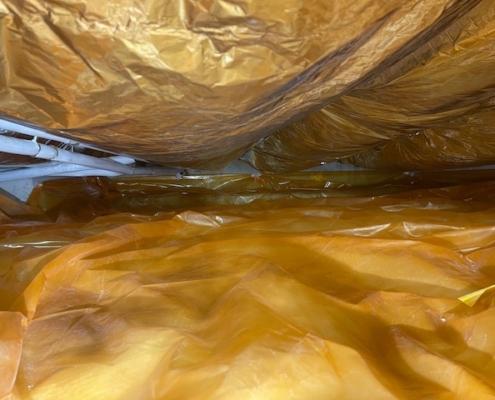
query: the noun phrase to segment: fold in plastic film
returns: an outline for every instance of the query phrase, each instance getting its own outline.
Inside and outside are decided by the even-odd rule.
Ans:
[[[280,190],[277,202],[255,200],[243,205],[210,202],[181,212],[155,208],[155,213],[138,214],[134,206],[178,191],[196,193],[201,187],[226,193],[237,185],[222,176],[198,182],[177,181],[175,185],[157,180],[115,180],[105,183],[94,180],[68,180],[39,187],[24,211],[5,200],[0,237],[0,392],[5,399],[163,400],[178,399],[402,399],[407,398],[492,399],[495,395],[495,322],[494,291],[485,291],[471,307],[458,299],[495,284],[495,239],[494,182],[452,187],[378,193],[371,196],[349,193],[326,197],[320,187],[320,196],[301,198]],[[76,207],[49,202],[55,192],[60,202],[76,202],[81,211],[98,196],[105,207],[91,213],[69,213]],[[286,178],[277,182],[297,186],[297,180]],[[265,193],[278,188],[273,182],[264,186]],[[315,192],[317,186],[307,186],[303,192]],[[255,182],[236,188],[239,193]]]
[[[495,2],[484,0],[464,14],[437,29],[415,49],[391,65],[382,65],[369,78],[357,84],[327,104],[325,108],[311,114],[306,118],[282,129],[258,143],[245,157],[260,169],[270,171],[292,171],[307,168],[338,159],[355,165],[372,169],[407,170],[448,168],[495,163],[495,73]]]
[[[479,0],[364,0],[342,1],[310,0],[238,0],[234,1],[186,0],[90,0],[80,1],[0,0],[0,116],[31,124],[95,145],[101,148],[173,166],[218,166],[240,156],[252,145],[281,127],[323,106],[354,87],[372,83],[376,77],[385,74],[407,56],[410,61],[417,58],[417,48],[430,47],[430,41],[478,5]],[[482,66],[484,60],[476,58],[471,63]]]

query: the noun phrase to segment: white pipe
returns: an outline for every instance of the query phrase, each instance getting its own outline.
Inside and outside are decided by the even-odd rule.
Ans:
[[[79,177],[100,176],[104,176],[111,177],[120,176],[121,174],[115,172],[103,170],[91,169],[87,169],[89,170],[82,170],[50,175],[53,177]]]
[[[112,160],[103,158],[99,158],[83,154],[72,152],[48,145],[43,144],[28,140],[9,137],[0,135],[0,151],[8,153],[28,156],[65,163],[76,164],[92,168],[107,170],[124,174],[136,174],[136,169],[126,165],[121,164]]]
[[[78,141],[49,133],[42,129],[28,126],[0,118],[0,129],[3,130],[20,133],[26,135],[33,137],[39,137],[45,139],[50,140],[69,145],[96,150],[104,153],[113,154],[117,154],[117,153],[102,149],[96,146],[84,143]]]
[[[5,136],[0,135],[0,152],[29,156],[37,158],[55,161],[67,164],[77,164],[80,171],[85,169],[110,171],[118,174],[135,175],[175,175],[179,170],[159,167],[148,167],[138,168],[126,165],[135,162],[132,158],[121,156],[106,158],[99,158],[83,154],[68,151],[52,146],[39,143],[33,141]],[[54,174],[48,171],[39,176],[47,176]],[[40,168],[40,166],[27,169],[31,170],[35,170]],[[23,174],[28,174],[28,172],[23,172]],[[44,167],[48,167],[45,163]],[[7,175],[7,172],[2,173]]]
[[[65,165],[74,165],[69,163],[49,162],[44,163],[35,163],[16,165],[16,164],[4,166],[9,170],[25,168],[26,169],[33,168],[37,168],[58,165],[60,164]],[[105,159],[116,161],[121,164],[128,165],[134,164],[135,160],[129,157],[125,156],[113,156]],[[74,164],[80,169],[87,169],[88,167],[78,165]],[[1,148],[0,151],[1,153]]]
[[[98,169],[91,169],[87,167],[75,164],[60,163],[54,162],[47,162],[49,163],[33,164],[28,167],[13,169],[0,173],[0,182],[5,182],[17,180],[51,176],[117,176],[121,173]],[[130,164],[135,163],[133,159],[126,157],[116,156],[108,158],[114,161],[123,164]]]
[[[73,164],[46,163],[51,165],[41,165],[35,168],[24,168],[6,171],[7,172],[0,173],[0,182],[6,182],[10,181],[34,178],[46,176],[53,176],[61,174],[68,172],[87,170],[88,168]]]
[[[34,137],[40,137],[49,140],[51,140],[66,144],[73,145],[79,145],[80,143],[74,140],[69,139],[51,134],[40,129],[30,127],[9,121],[0,118],[0,129],[20,133]]]
[[[7,171],[0,174],[0,182],[6,182],[26,179],[30,179],[51,176],[51,177],[58,176],[117,176],[122,174],[106,170],[88,169],[87,168],[72,164],[58,164],[39,168],[26,168]]]

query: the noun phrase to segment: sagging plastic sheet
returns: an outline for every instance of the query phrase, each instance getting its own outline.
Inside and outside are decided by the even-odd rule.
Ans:
[[[402,170],[434,169],[493,164],[495,160],[495,110],[491,107],[484,110],[445,122],[443,127],[438,127],[426,129],[413,135],[400,136],[379,147],[358,153],[346,160],[347,162],[367,168],[377,169]]]
[[[100,210],[97,217],[75,219],[61,207],[51,216],[41,212],[53,192],[68,192],[63,201],[75,201],[71,194],[77,193],[81,209],[95,197],[95,190],[84,181],[68,180],[40,187],[27,207],[2,201],[5,216],[0,227],[0,398],[13,399],[155,400],[190,399],[438,399],[481,400],[495,397],[495,291],[489,288],[495,283],[495,213],[492,200],[495,193],[495,182],[370,196],[342,195],[299,199],[288,195],[275,203],[255,201],[242,206],[224,203],[176,213],[169,211],[149,215]],[[113,187],[128,187],[118,193],[131,206],[138,196],[150,199],[171,189],[157,181],[138,181],[116,180]],[[197,185],[222,190],[227,178],[212,179]],[[116,198],[111,184],[103,184],[102,198]],[[191,182],[184,181],[182,192],[190,190]],[[287,185],[299,185],[286,177]]]
[[[273,171],[302,169],[317,165],[321,162],[343,159],[356,165],[371,168],[429,169],[471,165],[495,162],[495,92],[495,2],[486,0],[480,2],[465,15],[456,19],[445,30],[439,30],[412,52],[390,67],[381,69],[374,78],[353,87],[320,111],[313,113],[305,119],[279,131],[258,144],[246,157],[260,169]]]
[[[486,24],[484,14],[462,19],[476,8],[488,9],[490,1],[468,0],[363,0],[343,1],[307,0],[166,1],[155,0],[61,0],[0,0],[0,115],[59,131],[64,134],[104,148],[171,165],[186,166],[218,165],[239,156],[254,143],[288,122],[302,118],[308,111],[320,108],[355,87],[367,87],[393,75],[400,75],[424,60],[424,50],[436,52],[438,35],[456,40],[458,30]],[[427,67],[424,73],[431,78],[431,85],[425,85],[426,92],[434,92],[439,84],[448,86],[446,103],[470,98],[469,86],[473,73],[463,73],[464,64],[450,65],[449,76],[464,81],[461,85],[444,79],[445,75],[435,76]],[[486,64],[485,56],[479,54],[467,62],[482,69]],[[402,91],[399,102],[404,107],[411,102],[409,91]],[[490,76],[480,72],[478,80],[488,87]],[[489,36],[477,38],[477,43],[491,44]],[[295,138],[298,147],[305,139]]]

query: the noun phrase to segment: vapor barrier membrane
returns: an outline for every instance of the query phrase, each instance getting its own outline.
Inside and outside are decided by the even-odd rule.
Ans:
[[[462,16],[457,15],[444,29],[439,28],[408,54],[388,65],[382,64],[373,77],[361,82],[330,101],[324,108],[312,113],[307,117],[278,131],[257,144],[245,157],[260,169],[274,171],[299,170],[317,165],[321,162],[339,159],[352,164],[373,169],[407,170],[414,169],[433,169],[495,163],[495,19],[495,1],[482,0]]]
[[[492,0],[228,0],[83,0],[0,0],[0,116],[37,126],[106,149],[173,166],[217,167],[237,158],[257,144],[246,157],[261,170],[296,170],[331,159],[348,157],[394,138],[430,129],[443,131],[447,121],[493,107],[494,67],[493,41],[495,6]],[[455,127],[461,136],[472,124],[463,120]]]
[[[183,179],[73,179],[49,182],[37,189],[26,206],[6,197],[1,199],[0,255],[0,399],[82,399],[86,400],[159,399],[492,399],[495,395],[495,292],[490,288],[495,282],[495,182],[489,181],[445,187],[449,181],[467,181],[469,175],[456,172],[430,177],[357,174],[349,185],[349,176],[331,174],[258,177],[191,177]],[[430,187],[443,179],[444,187]]]

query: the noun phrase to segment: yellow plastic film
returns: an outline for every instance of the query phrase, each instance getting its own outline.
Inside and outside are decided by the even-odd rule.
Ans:
[[[495,71],[495,3],[490,0],[482,0],[467,12],[432,33],[428,40],[387,68],[379,68],[368,78],[330,101],[326,107],[260,141],[245,157],[258,168],[267,171],[295,171],[338,159],[366,168],[398,170],[433,169],[487,164],[495,162],[495,104],[494,99]]]
[[[191,166],[216,166],[238,157],[252,145],[282,126],[322,107],[339,95],[380,75],[390,75],[389,70],[406,56],[420,60],[415,50],[430,46],[431,40],[477,6],[479,0],[354,0],[338,1],[316,0],[172,0],[84,0],[0,0],[0,112],[2,116],[28,123],[107,149],[170,165]],[[473,64],[483,65],[483,59],[474,59]],[[475,19],[472,24],[483,23],[482,19]]]
[[[485,291],[470,308],[458,298],[495,284],[495,213],[492,200],[495,193],[494,182],[404,191],[377,190],[373,197],[349,192],[333,195],[297,197],[285,190],[275,202],[257,200],[239,205],[231,202],[189,203],[186,211],[160,210],[155,199],[180,190],[185,195],[208,187],[219,194],[243,192],[246,186],[232,183],[225,176],[192,182],[128,179],[103,182],[72,180],[44,184],[32,197],[30,209],[1,223],[0,241],[0,395],[9,400],[72,399],[96,400],[245,399],[402,399],[407,398],[490,399],[495,396],[495,306],[493,291]],[[92,213],[70,213],[75,208],[47,201],[56,193],[60,202],[75,202],[82,210],[99,196],[104,206]],[[310,187],[311,176],[306,176],[304,192],[315,192],[319,184]],[[277,182],[296,187],[298,183],[286,177]],[[135,207],[139,202],[150,207],[140,214]],[[280,186],[264,184],[265,193]]]

